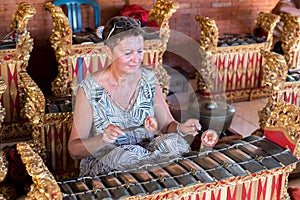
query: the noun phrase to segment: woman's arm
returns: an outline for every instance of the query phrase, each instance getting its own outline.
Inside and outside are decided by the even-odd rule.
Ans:
[[[163,97],[162,90],[158,82],[156,83],[155,92],[154,107],[155,117],[156,117],[158,122],[158,126],[162,133],[175,132],[177,123],[173,117],[169,109],[169,107],[167,103],[165,98]],[[170,123],[171,123],[175,123],[175,127],[173,124],[172,127]]]
[[[93,138],[88,138],[91,129],[92,123],[92,109],[86,97],[81,88],[79,88],[78,93],[76,97],[76,102],[74,111],[73,116],[73,121],[71,133],[68,144],[68,148],[70,155],[73,159],[81,159],[90,155],[98,151],[104,144],[102,139],[102,135],[99,135]]]
[[[91,106],[89,102],[81,88],[79,88],[78,93],[76,97],[76,101],[75,108],[73,115],[73,121],[71,133],[68,144],[68,148],[70,155],[73,159],[81,159],[89,156],[95,153],[105,146],[105,145],[109,143],[113,143],[120,135],[124,135],[120,128],[111,124],[105,129],[103,134],[100,134],[91,138],[89,138],[90,131],[92,126],[93,119],[93,115]]]

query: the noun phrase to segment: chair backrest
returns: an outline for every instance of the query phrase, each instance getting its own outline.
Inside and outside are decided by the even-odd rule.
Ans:
[[[81,5],[84,4],[92,6],[92,7],[94,11],[95,23],[95,27],[92,28],[96,28],[100,26],[100,6],[96,0],[54,0],[53,3],[54,5],[59,6],[67,6],[68,17],[69,21],[74,33],[83,31],[82,30],[82,22],[81,9]]]

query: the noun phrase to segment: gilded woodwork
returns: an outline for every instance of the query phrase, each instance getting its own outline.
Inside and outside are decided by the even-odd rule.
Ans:
[[[45,113],[45,100],[44,96],[42,92],[38,86],[25,71],[22,72],[20,72],[20,78],[24,84],[24,92],[26,97],[26,101],[24,105],[23,112],[24,112],[32,127],[32,148],[38,153],[44,154],[42,142],[41,144],[41,133],[39,128],[37,128],[43,124],[43,120]]]
[[[2,127],[2,123],[4,122],[5,116],[6,114],[4,106],[3,108],[1,101],[0,103],[0,130]],[[1,76],[0,77],[0,101],[2,98],[3,94],[5,91],[7,87],[7,86],[3,80]]]
[[[63,96],[67,96],[70,92],[70,75],[69,66],[67,60],[67,56],[71,55],[72,41],[72,29],[69,23],[68,19],[60,7],[56,6],[50,2],[44,4],[45,10],[49,11],[53,20],[54,28],[50,37],[50,42],[53,49],[56,55],[56,59],[58,63],[58,75],[52,83],[52,91],[57,97]]]
[[[30,56],[30,52],[32,51],[33,47],[33,40],[30,35],[26,28],[29,20],[31,18],[35,15],[36,11],[34,7],[31,4],[22,2],[18,6],[16,13],[13,15],[13,19],[11,24],[11,28],[15,29],[15,32],[17,35],[18,40],[17,41],[16,51],[15,55],[18,56],[18,59],[23,61],[23,64],[20,66],[22,70],[25,70],[28,65],[28,63]]]
[[[268,13],[260,12],[258,17],[257,18],[255,22],[255,27],[253,28],[263,28],[263,30],[267,32],[267,39],[266,37],[267,44],[267,48],[265,49],[271,49],[271,48],[273,41],[273,31],[276,26],[276,25],[280,20],[280,16],[273,14]]]
[[[8,162],[6,158],[6,155],[3,150],[0,150],[0,182],[2,182],[5,178],[7,174],[8,170]]]
[[[163,66],[163,55],[167,48],[167,44],[169,40],[170,34],[169,21],[172,16],[179,8],[179,4],[176,2],[165,0],[157,0],[154,6],[150,9],[148,21],[155,20],[159,27],[159,37],[162,39],[146,40],[144,42],[144,50],[143,67],[153,70],[157,77],[163,92],[164,97],[166,98],[169,92],[170,78],[167,72]]]
[[[23,71],[26,73],[26,67],[27,67],[31,52],[33,48],[33,40],[30,35],[26,28],[29,20],[36,13],[35,9],[32,5],[28,3],[23,2],[18,4],[18,7],[15,13],[12,17],[11,28],[13,31],[13,35],[17,40],[15,48],[10,49],[0,50],[0,66],[1,64],[0,73],[3,80],[7,86],[7,90],[3,94],[1,101],[5,109],[6,114],[0,134],[0,141],[10,141],[18,139],[26,139],[31,137],[30,125],[26,122],[26,118],[24,113],[22,110],[24,103],[25,103],[24,88],[22,81],[20,80],[19,73]]]
[[[198,15],[195,16],[196,21],[200,24],[201,27],[200,38],[199,42],[201,50],[199,51],[201,55],[200,55],[202,59],[201,67],[200,65],[197,74],[196,72],[197,87],[201,92],[213,90],[213,81],[216,77],[216,73],[214,69],[215,55],[214,50],[216,49],[219,35],[218,34],[218,29],[216,24],[215,21],[207,17],[203,17]],[[221,97],[217,97],[215,98],[219,98]]]
[[[217,46],[219,37],[218,28],[215,21],[207,17],[196,15],[195,18],[201,28],[199,43],[201,49],[203,49],[207,54],[205,59],[209,59],[196,74],[197,86],[198,90],[205,96],[212,96],[215,98],[225,98],[233,101],[253,99],[270,95],[270,93],[262,88],[260,88],[261,84],[261,71],[263,60],[260,49],[270,50],[272,37],[270,35],[280,18],[279,16],[267,13],[260,13],[255,22],[255,28],[261,27],[268,32],[267,41],[263,43],[249,44],[244,45],[219,47]]]
[[[290,143],[295,145],[294,154],[297,158],[300,158],[300,144],[299,140],[300,136],[300,108],[292,104],[282,101],[275,101],[270,98],[267,103],[264,109],[259,112],[260,124],[261,128],[269,130],[280,130],[284,133],[286,137],[290,142]]]
[[[280,89],[276,91],[276,92],[274,95],[276,99],[276,101],[281,100],[283,100],[287,102],[295,105],[300,107],[300,85],[299,81],[296,81],[292,82],[282,82],[280,85]]]
[[[261,54],[263,55],[264,59],[264,61],[262,71],[261,85],[264,86],[268,87],[272,90],[276,90],[277,92],[280,88],[280,85],[285,82],[288,70],[288,67],[286,62],[283,56],[273,52],[269,51],[261,50]]]
[[[196,15],[195,18],[196,20],[199,24],[201,28],[199,43],[201,48],[208,51],[211,50],[215,50],[217,47],[219,35],[218,28],[216,24],[215,20],[213,20],[208,17],[207,17]]]
[[[288,65],[284,57],[276,53],[262,50],[265,62],[263,66],[262,81],[262,85],[268,88],[271,92],[271,96],[267,100],[266,106],[258,112],[260,129],[265,130],[279,130],[283,133],[290,143],[295,145],[294,155],[298,158],[300,158],[300,146],[299,142],[300,128],[300,111],[299,107],[295,105],[288,102],[284,101],[284,96],[292,92],[287,90],[295,90],[289,86],[299,87],[299,82],[294,82],[290,83],[285,81],[288,69]]]
[[[21,79],[24,83],[24,90],[26,94],[26,102],[24,106],[24,111],[32,127],[32,140],[30,144],[32,148],[36,152],[40,154],[45,161],[45,163],[50,165],[49,167],[52,171],[53,167],[50,163],[46,162],[48,157],[56,158],[52,155],[48,155],[49,149],[54,148],[53,152],[63,152],[65,158],[66,156],[67,148],[66,142],[68,138],[65,138],[60,140],[56,139],[58,133],[63,132],[70,132],[72,123],[72,113],[68,112],[54,113],[45,113],[46,101],[44,96],[42,92],[35,82],[33,81],[27,73],[24,72],[20,74]],[[71,169],[67,162],[65,162],[63,169]],[[55,146],[54,147],[47,145],[51,143]],[[58,161],[54,159],[53,162],[54,164]],[[66,158],[63,159],[64,162],[67,159]],[[64,134],[63,137],[67,137]],[[58,132],[53,132],[55,130]]]
[[[286,78],[288,71],[288,65],[284,57],[284,56],[273,52],[261,50],[261,52],[264,58],[264,62],[262,70],[261,86],[266,88],[264,89],[269,91],[270,95],[268,96],[272,97],[273,101],[277,101],[284,100],[284,101],[295,105],[300,107],[300,86],[299,81],[290,82],[286,82]]]
[[[21,159],[25,166],[28,173],[32,178],[33,183],[30,188],[30,190],[27,194],[26,199],[38,200],[43,199],[54,199],[61,200],[63,197],[62,193],[54,177],[50,172],[44,163],[42,159],[31,147],[28,143],[22,142],[17,144],[17,150],[21,157]]]
[[[266,126],[267,120],[268,119],[276,104],[276,102],[271,98],[267,98],[267,101],[265,107],[264,107],[260,110],[258,112],[259,122],[258,122],[261,129],[264,130]]]
[[[148,21],[150,21],[155,20],[159,27],[159,36],[165,40],[164,42],[165,44],[168,42],[170,35],[169,20],[172,16],[179,8],[179,4],[176,2],[164,0],[157,0],[153,8],[150,10],[149,15]],[[163,52],[165,51],[164,49]]]
[[[259,118],[259,123],[262,130],[264,129],[266,125],[266,121],[269,117],[270,113],[271,113],[275,106],[276,93],[280,90],[282,84],[283,82],[284,84],[287,73],[287,65],[285,60],[283,56],[273,52],[262,50],[261,51],[261,52],[264,58],[264,62],[262,71],[261,86],[266,87],[267,90],[269,90],[270,94],[269,98],[267,99],[267,103],[265,107],[261,110],[258,112]]]
[[[281,16],[281,20],[284,24],[283,31],[281,37],[282,44],[282,48],[284,52],[284,56],[288,65],[288,67],[293,69],[296,68],[300,68],[299,60],[300,42],[300,17],[294,16],[286,13],[282,13]]]
[[[199,65],[196,74],[195,72],[197,83],[197,87],[199,91],[204,92],[213,90],[214,81],[216,77],[216,72],[214,67],[215,57],[214,53],[211,51],[201,50],[200,48],[199,53],[199,57],[201,57],[201,61],[200,66]]]

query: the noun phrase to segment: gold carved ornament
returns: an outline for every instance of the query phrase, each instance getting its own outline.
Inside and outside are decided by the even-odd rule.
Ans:
[[[276,25],[280,20],[280,16],[270,13],[260,12],[258,17],[257,18],[255,22],[255,27],[253,28],[263,28],[263,30],[267,32],[267,37],[266,42],[267,40],[267,45],[266,49],[271,49],[271,48],[273,41],[273,31],[276,26]]]
[[[15,29],[15,33],[17,38],[16,55],[19,55],[18,60],[24,60],[24,64],[20,67],[24,70],[28,66],[28,62],[30,57],[30,52],[32,51],[33,47],[33,40],[30,35],[26,28],[28,23],[28,20],[32,17],[33,17],[36,12],[35,8],[30,4],[28,3],[23,2],[18,5],[18,8],[16,12],[13,16],[13,19],[11,24],[11,28]]]
[[[162,58],[164,53],[167,49],[167,45],[170,35],[169,21],[172,16],[179,8],[179,4],[175,2],[166,0],[157,0],[154,6],[150,11],[148,21],[153,21],[154,19],[159,27],[159,35],[163,40],[145,40],[145,44],[144,49],[145,52],[144,57],[143,67],[154,71],[154,72],[157,77],[163,92],[164,97],[166,98],[169,92],[170,78],[162,63]],[[155,66],[148,66],[148,59],[154,56],[154,53],[156,59],[154,63]]]
[[[0,129],[2,128],[2,124],[5,118],[6,112],[5,113],[5,108],[3,107],[1,101],[0,103]],[[0,75],[0,101],[2,97],[2,96],[5,91],[7,87],[4,81]]]
[[[27,30],[27,25],[30,18],[33,17],[36,12],[35,8],[30,4],[25,2],[22,2],[18,4],[18,7],[15,13],[12,17],[12,21],[10,25],[11,27],[14,31],[15,36],[17,40],[16,49],[12,52],[10,53],[14,54],[13,59],[11,62],[16,62],[21,71],[26,71],[26,67],[28,66],[28,62],[30,57],[30,54],[33,48],[33,40],[30,35],[30,34]],[[20,103],[22,104],[24,97],[23,98],[22,87],[22,83],[17,83],[20,85],[16,87],[20,92],[19,91],[20,97]],[[11,55],[6,55],[9,53],[4,51],[3,53],[4,55],[1,53],[0,57],[5,56],[13,56]]]
[[[27,194],[26,200],[35,200],[48,199],[61,200],[63,196],[57,183],[54,177],[48,169],[44,163],[43,159],[30,147],[30,145],[24,142],[17,143],[17,150],[21,157],[21,159],[25,166],[28,173],[32,178],[33,183],[30,188],[30,190]]]
[[[50,39],[51,45],[56,55],[56,59],[59,65],[57,70],[59,71],[58,75],[52,83],[52,90],[55,96],[60,96],[66,96],[71,93],[66,92],[70,86],[67,84],[70,82],[70,78],[68,62],[68,57],[71,53],[72,45],[72,29],[70,25],[67,17],[63,11],[60,7],[56,6],[50,2],[44,3],[44,9],[50,12],[53,21],[54,27],[51,34]]]
[[[18,3],[18,7],[15,13],[12,17],[12,21],[10,25],[17,42],[15,49],[1,50],[0,53],[0,62],[2,67],[6,68],[2,70],[14,70],[18,73],[21,71],[26,72],[26,66],[27,68],[31,52],[33,48],[33,40],[30,35],[26,28],[29,20],[36,12],[35,8],[31,4],[24,2]],[[16,123],[7,124],[2,127],[0,137],[1,135],[0,141],[11,140],[26,138],[31,135],[31,131],[27,122],[18,122]],[[10,85],[10,89],[6,95],[12,95],[14,98],[20,98],[18,99],[21,109],[25,101],[25,96],[23,90],[23,84],[21,80],[17,82],[12,82],[12,85]],[[16,118],[22,117],[20,118],[26,117],[22,111],[19,113],[14,113],[19,111],[13,111],[10,116],[17,116]],[[5,81],[4,76],[9,76],[6,74],[2,74]],[[1,105],[0,111],[4,112]],[[16,94],[20,95],[17,97]],[[1,118],[3,116],[1,113]]]
[[[26,28],[29,20],[35,13],[36,12],[34,8],[31,4],[23,2],[22,2],[18,4],[18,7],[15,13],[12,17],[12,21],[10,25],[14,32],[14,37],[15,37],[17,41],[16,48],[14,49],[5,50],[1,50],[0,57],[0,63],[2,62],[6,62],[8,67],[12,64],[16,65],[16,69],[13,70],[18,70],[19,67],[21,71],[25,71],[30,57],[30,54],[33,48],[33,40],[30,35]],[[20,89],[18,85],[16,89],[22,90],[22,83],[14,83],[16,84],[20,84]],[[21,97],[21,103],[22,103],[23,98]],[[22,92],[19,94],[22,96]]]
[[[261,50],[265,62],[263,66],[262,81],[262,86],[265,86],[271,90],[272,96],[267,99],[266,105],[263,109],[258,112],[259,118],[259,124],[262,130],[275,128],[280,130],[284,130],[285,135],[290,142],[295,145],[294,155],[300,159],[300,146],[299,142],[300,128],[300,111],[299,107],[288,103],[282,100],[276,100],[277,93],[281,91],[284,86],[288,69],[287,64],[283,56],[273,52]]]
[[[218,30],[218,28],[215,21],[210,19],[210,18],[197,15],[195,17],[196,20],[199,24],[201,28],[200,37],[199,41],[200,47],[199,52],[202,59],[201,65],[196,73],[197,87],[200,91],[208,91],[208,92],[212,90],[216,74],[215,73],[215,62],[216,54],[215,56],[218,40],[219,35]],[[219,98],[223,98],[225,96],[223,96]]]
[[[292,104],[287,103],[283,101],[277,101],[279,102],[275,102],[271,103],[271,109],[269,109],[270,113],[268,116],[264,129],[270,129],[277,128],[280,130],[284,130],[285,135],[290,142],[295,145],[294,155],[298,158],[300,158],[300,145],[299,141],[300,135],[300,108]]]
[[[291,14],[285,13],[281,13],[281,20],[284,24],[283,31],[281,36],[282,46],[284,52],[284,56],[287,62],[289,68],[297,68],[297,63],[294,63],[295,57],[297,53],[300,49],[300,17],[289,15]]]
[[[157,0],[153,8],[150,10],[149,15],[148,21],[150,21],[155,20],[158,25],[160,29],[160,34],[158,35],[166,41],[163,42],[167,43],[169,39],[170,35],[169,20],[174,13],[179,9],[179,4],[176,2],[164,0]]]
[[[199,43],[202,49],[207,51],[214,50],[217,48],[218,41],[219,35],[218,28],[215,21],[207,17],[196,15],[195,18],[196,20],[199,24],[201,28]]]
[[[2,150],[0,150],[0,182],[2,182],[6,177],[8,170],[8,161],[7,161],[5,152]]]
[[[285,82],[286,77],[287,73],[287,65],[285,60],[283,56],[274,52],[269,51],[265,51],[262,48],[261,53],[263,57],[263,64],[261,82],[261,86],[266,88],[270,91],[271,95],[272,96],[267,99],[267,103],[266,105],[263,109],[258,112],[259,118],[259,123],[262,130],[264,129],[266,125],[266,121],[273,110],[276,104],[275,99],[277,91],[280,90],[281,84]]]
[[[216,75],[215,71],[215,67],[214,63],[215,59],[215,54],[211,51],[204,51],[204,50],[200,48],[199,51],[199,56],[201,57],[201,61],[200,65],[197,69],[197,72],[195,73],[197,84],[197,88],[202,92],[207,91],[205,92],[209,92],[212,91],[214,86],[213,86]],[[225,97],[222,95],[221,95],[222,96],[221,98]]]
[[[31,147],[38,153],[44,154],[45,148],[42,144],[42,138],[40,129],[44,123],[45,107],[45,98],[42,92],[38,86],[37,85],[26,72],[20,72],[19,75],[24,84],[24,92],[26,95],[26,101],[23,110],[30,123],[32,126],[32,140]]]
[[[268,87],[270,89],[274,92],[275,92],[281,89],[280,88],[281,84],[285,82],[288,70],[288,67],[286,62],[283,56],[274,52],[268,51],[266,51],[262,49],[261,52],[264,61],[262,71],[261,85],[264,86]]]

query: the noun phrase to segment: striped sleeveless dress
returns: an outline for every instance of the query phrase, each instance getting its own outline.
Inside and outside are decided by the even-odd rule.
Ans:
[[[108,144],[102,148],[95,154],[81,160],[80,165],[80,176],[95,176],[101,173],[106,173],[115,170],[125,170],[147,164],[156,163],[176,157],[185,152],[189,151],[189,145],[182,137],[175,133],[161,134],[157,137],[154,137],[154,134],[149,132],[144,128],[139,128],[126,132],[124,136],[120,136],[113,144]],[[124,129],[130,127],[143,125],[145,119],[149,116],[154,116],[154,100],[156,81],[156,77],[153,72],[142,68],[142,77],[139,82],[136,89],[137,95],[130,109],[125,109],[121,107],[111,98],[110,94],[93,79],[91,75],[81,82],[79,86],[81,87],[91,105],[93,114],[93,122],[89,137],[92,137],[98,134],[102,134],[107,126],[111,123]]]

